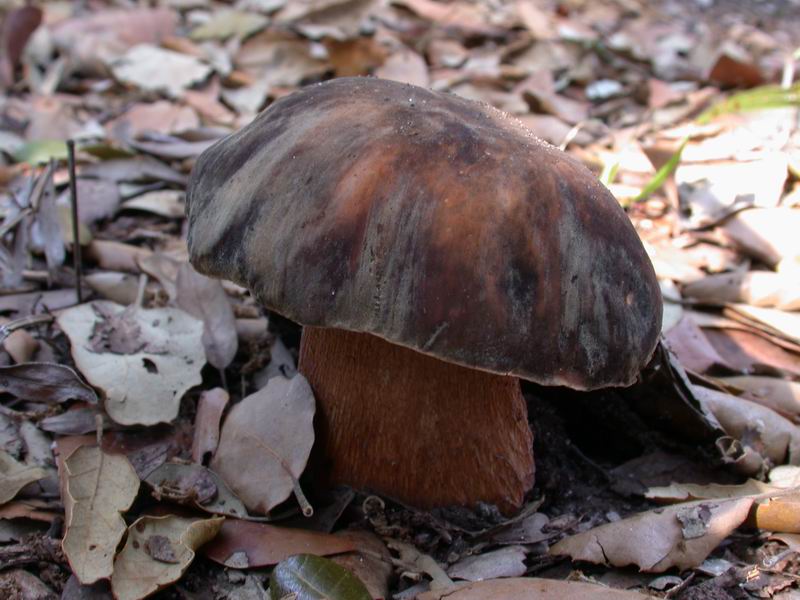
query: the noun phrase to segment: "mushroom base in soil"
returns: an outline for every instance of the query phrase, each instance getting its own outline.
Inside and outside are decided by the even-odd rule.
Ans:
[[[316,469],[332,483],[343,483],[382,494],[420,508],[455,505],[474,506],[480,501],[494,504],[507,513],[518,509],[533,483],[534,467],[531,432],[527,420],[527,410],[517,377],[499,375],[455,365],[388,342],[369,334],[306,326],[302,335],[299,370],[308,378],[317,399]]]

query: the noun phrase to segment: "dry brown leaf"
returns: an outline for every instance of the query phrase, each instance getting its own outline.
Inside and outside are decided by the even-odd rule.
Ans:
[[[378,77],[427,88],[430,84],[430,80],[427,66],[423,57],[409,49],[404,48],[390,55],[381,66],[376,69],[374,74]]]
[[[216,78],[212,78],[209,84],[205,87],[201,89],[189,89],[184,92],[183,100],[194,109],[208,121],[222,125],[229,125],[233,123],[236,117],[226,106],[219,102],[220,88],[219,80]]]
[[[83,168],[81,172],[83,176],[105,179],[118,183],[123,182],[149,182],[154,181],[170,183],[181,186],[186,186],[187,178],[153,157],[140,156],[134,158],[109,160],[89,165]]]
[[[93,68],[95,72],[103,70],[104,64],[117,57],[133,46],[144,43],[159,43],[167,36],[173,33],[178,22],[178,15],[174,11],[162,8],[155,9],[142,8],[134,10],[103,10],[58,22],[52,29],[53,39],[57,47],[68,54],[75,63],[83,68]]]
[[[227,486],[220,476],[199,464],[192,464],[168,462],[163,464],[147,475],[145,481],[154,488],[153,496],[160,500],[165,499],[197,508],[208,513],[238,518],[248,517],[246,508]]]
[[[203,322],[204,326],[202,340],[208,362],[217,369],[224,369],[234,360],[238,347],[238,337],[236,333],[235,318],[232,306],[219,280],[209,278],[197,272],[189,263],[179,266],[176,282],[176,303],[180,308]]]
[[[234,519],[226,519],[217,538],[205,547],[203,551],[208,558],[220,564],[237,569],[266,567],[277,564],[292,555],[306,553],[324,556],[357,550],[358,546],[354,540],[344,535],[337,535],[284,527]]]
[[[631,591],[610,588],[600,585],[581,582],[536,578],[511,578],[483,581],[424,593],[417,596],[417,600],[583,600],[644,600],[651,597]]]
[[[691,314],[685,313],[679,322],[665,333],[665,339],[669,347],[675,354],[685,368],[698,373],[703,373],[716,365],[726,365],[725,361],[706,337],[703,331],[696,323]]]
[[[137,277],[128,273],[117,272],[113,271],[102,271],[88,274],[84,276],[84,280],[94,292],[98,294],[101,298],[123,305],[133,304],[136,301],[139,285]]]
[[[181,310],[169,308],[147,310],[123,307],[108,301],[98,301],[65,310],[58,315],[57,323],[70,339],[74,361],[88,381],[105,392],[105,409],[115,422],[126,425],[139,424],[149,425],[171,421],[177,416],[181,398],[187,390],[203,381],[200,374],[205,361],[201,341],[203,324]]]
[[[170,515],[162,517],[141,517],[129,527],[126,544],[115,560],[111,582],[115,600],[139,600],[179,580],[194,558],[197,549],[215,537],[219,531],[225,518],[221,517],[206,519],[190,519]]]
[[[132,273],[139,273],[138,261],[150,256],[153,252],[148,249],[130,245],[124,243],[106,240],[93,240],[87,248],[87,256],[97,262],[99,267],[104,270],[115,271],[120,271]]]
[[[800,383],[772,377],[756,376],[736,376],[732,377],[720,378],[722,382],[729,384],[747,392],[753,400],[768,407],[789,419],[796,421],[800,420]]]
[[[532,107],[534,112],[544,112],[549,113],[572,125],[585,121],[588,117],[588,104],[577,101],[556,93],[553,77],[550,71],[540,69],[529,76],[515,87],[515,92],[521,95]]]
[[[527,569],[525,562],[527,551],[525,547],[516,545],[511,545],[489,552],[464,558],[453,564],[447,569],[447,573],[451,578],[472,581],[477,581],[507,577],[520,577],[526,573]]]
[[[74,573],[83,584],[90,584],[111,575],[116,548],[127,528],[121,514],[129,509],[136,497],[139,486],[139,479],[129,461],[124,456],[107,454],[95,446],[80,446],[65,459],[66,491],[64,498],[66,516],[63,548]]]
[[[326,64],[312,55],[310,42],[270,31],[259,34],[244,42],[235,57],[235,63],[238,68],[251,73],[257,77],[259,82],[267,88],[282,86],[289,87],[298,86],[304,79],[322,74],[327,68]]]
[[[783,260],[796,260],[800,252],[800,248],[797,243],[797,231],[800,231],[800,210],[789,208],[755,208],[738,212],[721,226],[724,232],[745,252],[773,267]]]
[[[61,403],[70,400],[79,400],[96,404],[98,399],[94,390],[83,382],[71,368],[59,364],[33,362],[14,366],[0,367],[0,391],[28,400],[51,403]]]
[[[124,113],[115,119],[105,124],[105,129],[115,137],[128,138],[137,138],[147,132],[153,132],[165,135],[175,134],[200,127],[200,121],[196,113],[191,107],[178,104],[164,100],[151,103],[137,103],[128,108]]]
[[[26,363],[32,360],[36,353],[39,347],[39,342],[29,333],[23,329],[19,329],[9,334],[2,343],[3,348],[16,364]]]
[[[140,44],[130,49],[123,55],[112,61],[110,67],[113,75],[120,82],[137,87],[144,91],[163,93],[173,98],[180,97],[184,90],[208,78],[212,71],[211,67],[194,57],[146,44]]]
[[[699,386],[693,386],[696,397],[717,419],[728,434],[741,441],[744,447],[777,465],[786,462],[796,464],[800,459],[800,430],[792,423],[769,408],[748,400]]]
[[[394,569],[392,565],[392,557],[386,546],[377,535],[369,531],[363,530],[347,530],[337,534],[338,537],[345,537],[357,546],[358,550],[354,552],[348,552],[331,556],[330,560],[350,571],[360,579],[370,594],[374,599],[390,598],[389,585],[394,573]]]
[[[6,452],[0,449],[0,505],[12,500],[20,490],[30,483],[40,480],[48,475],[46,470],[38,466],[27,465],[16,460]]]
[[[422,18],[433,22],[440,26],[468,32],[480,33],[490,35],[498,29],[488,25],[488,14],[483,10],[481,5],[470,4],[465,2],[440,3],[433,0],[395,0],[393,4],[405,7]]]
[[[84,224],[91,224],[112,217],[117,211],[120,201],[120,195],[117,185],[112,181],[104,179],[90,179],[81,177],[76,179],[79,220]],[[69,206],[69,190],[65,190],[58,199],[59,206]]]
[[[313,420],[315,410],[314,397],[307,380],[298,373],[291,380],[281,376],[273,377],[263,389],[245,398],[230,411],[223,425],[219,446],[210,467],[222,476],[251,512],[266,513],[289,497],[306,465],[314,439]]]
[[[127,210],[138,210],[151,213],[168,218],[183,218],[185,214],[184,192],[176,190],[159,190],[144,193],[126,201],[122,204],[121,208]]]
[[[221,419],[229,400],[229,395],[223,388],[214,388],[202,392],[198,401],[193,440],[192,445],[192,459],[197,463],[201,464],[216,451],[219,442],[220,424]]]
[[[732,304],[724,309],[723,315],[755,328],[763,330],[768,334],[782,338],[793,344],[800,346],[800,314],[775,309],[755,307],[744,304]]]
[[[800,282],[792,276],[768,271],[739,271],[712,275],[686,285],[683,289],[685,295],[700,301],[720,304],[731,303],[743,303],[759,307],[772,307],[787,311],[800,309]]]
[[[0,30],[0,85],[6,89],[14,83],[15,70],[19,63],[26,45],[31,36],[41,23],[42,19],[42,10],[33,6],[20,6],[11,9],[4,16]]]
[[[565,538],[550,548],[550,555],[569,555],[572,559],[616,566],[636,565],[645,572],[662,572],[672,567],[683,569],[695,567],[702,563],[720,542],[744,522],[754,501],[753,497],[719,500],[706,500],[681,504],[644,512],[625,519],[596,527],[588,531]]]
[[[61,512],[51,512],[44,503],[33,500],[27,501],[18,501],[8,502],[0,506],[0,519],[14,519],[21,518],[50,523],[62,517]]]

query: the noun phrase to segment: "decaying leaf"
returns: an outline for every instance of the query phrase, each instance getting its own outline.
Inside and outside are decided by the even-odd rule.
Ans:
[[[271,600],[279,600],[292,595],[298,600],[371,600],[371,596],[362,582],[348,570],[330,560],[310,554],[301,554],[286,559],[276,566],[270,578],[270,592]]]
[[[139,600],[180,579],[194,558],[196,550],[216,536],[224,520],[221,516],[209,519],[190,519],[170,515],[162,517],[142,517],[129,526],[126,544],[115,560],[111,580],[114,597],[118,600]]]
[[[90,382],[105,392],[105,407],[110,417],[118,423],[127,425],[138,424],[150,425],[173,420],[177,415],[181,398],[188,389],[201,382],[200,372],[205,362],[201,341],[202,323],[182,311],[170,308],[156,309],[128,309],[108,301],[98,301],[63,311],[58,317],[58,324],[71,340],[72,355],[78,367]]]
[[[795,465],[800,459],[800,432],[794,424],[769,408],[748,400],[699,386],[692,386],[697,397],[719,421],[723,428],[728,434],[741,441],[745,448],[770,461],[774,465],[790,462]]]
[[[306,464],[314,440],[313,419],[315,409],[313,393],[306,379],[299,374],[290,379],[280,376],[272,378],[264,388],[245,398],[231,410],[223,425],[219,446],[210,467],[220,474],[242,500],[251,512],[266,513],[290,496]]]
[[[525,562],[527,551],[523,546],[516,546],[512,545],[482,554],[467,557],[450,566],[447,572],[451,578],[472,581],[476,581],[506,577],[520,577],[526,573],[527,569]]]
[[[224,369],[234,360],[238,347],[238,337],[236,333],[235,320],[233,309],[219,280],[209,278],[198,273],[188,262],[179,268],[176,283],[177,296],[175,301],[180,308],[203,322],[204,326],[202,340],[208,362],[218,369]]]
[[[48,475],[47,471],[43,467],[29,465],[19,462],[6,452],[0,449],[0,505],[4,504],[14,498],[20,490],[30,483],[40,480]]]
[[[207,22],[194,29],[189,36],[194,40],[225,39],[231,37],[244,38],[264,28],[269,20],[261,14],[232,10],[224,10],[218,12]]]
[[[129,210],[139,210],[151,213],[168,218],[182,218],[185,213],[185,206],[183,202],[184,193],[176,190],[158,190],[140,195],[126,201],[122,205],[122,209]]]
[[[116,548],[125,532],[125,523],[120,513],[125,512],[133,502],[139,489],[139,479],[129,461],[124,456],[107,454],[95,446],[80,446],[64,460],[66,475],[64,499],[66,516],[65,523],[66,531],[63,543],[63,548],[74,573],[83,584],[90,584],[111,575]]]
[[[204,554],[213,561],[231,568],[243,569],[248,568],[256,568],[274,565],[293,555],[305,553],[320,555],[331,555],[357,550],[358,546],[352,539],[344,535],[335,535],[299,529],[281,527],[249,521],[226,519],[218,536],[203,549]]]
[[[197,463],[203,463],[205,459],[216,451],[219,442],[220,426],[221,419],[229,400],[229,395],[223,388],[214,388],[202,392],[198,401],[192,449],[192,459]]]
[[[61,403],[70,400],[78,400],[96,404],[98,399],[93,389],[84,383],[74,371],[68,367],[52,363],[39,363],[34,362],[0,368],[0,391],[28,400],[51,403]]]
[[[749,393],[749,398],[772,409],[787,418],[796,422],[800,419],[800,383],[773,377],[757,376],[739,376],[722,378],[719,380]]]
[[[427,592],[417,596],[418,600],[485,600],[490,598],[494,600],[520,600],[524,599],[549,600],[644,600],[651,597],[631,591],[616,589],[589,583],[537,578],[509,578],[478,582],[446,589]]]
[[[247,517],[247,511],[242,502],[238,499],[217,474],[198,464],[164,463],[146,476],[145,481],[153,487],[153,495],[159,498],[163,498],[192,506],[209,513],[241,518]]]
[[[699,566],[720,542],[744,522],[754,501],[753,496],[721,500],[705,500],[681,504],[644,512],[622,520],[609,523],[563,539],[549,549],[552,555],[567,555],[576,560],[619,566],[635,565],[645,572],[662,572],[672,567],[683,569]]]

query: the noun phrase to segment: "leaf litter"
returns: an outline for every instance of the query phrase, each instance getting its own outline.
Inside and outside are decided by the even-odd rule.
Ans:
[[[0,125],[0,312],[10,333],[0,349],[1,448],[24,474],[45,474],[0,507],[0,525],[58,514],[48,441],[65,451],[95,439],[74,434],[97,433],[108,456],[126,455],[140,478],[155,481],[156,497],[143,494],[123,518],[126,527],[150,510],[221,510],[235,504],[234,488],[248,504],[289,520],[281,527],[236,519],[218,562],[237,568],[273,564],[298,553],[328,554],[343,545],[339,537],[296,529],[323,523],[325,531],[367,526],[384,535],[394,550],[368,554],[397,575],[388,591],[369,586],[373,595],[407,597],[634,597],[654,593],[686,600],[739,587],[764,596],[800,573],[792,561],[779,558],[789,540],[769,540],[751,528],[796,531],[798,503],[783,487],[773,492],[782,463],[796,461],[800,351],[797,327],[798,219],[797,26],[785,2],[755,3],[746,12],[730,0],[699,3],[592,3],[414,1],[390,2],[247,0],[230,5],[207,2],[165,2],[154,8],[57,3],[0,10],[0,77],[4,83]],[[380,75],[474,98],[515,114],[523,123],[594,170],[620,200],[650,252],[671,310],[664,333],[692,381],[680,391],[695,410],[705,410],[722,454],[691,437],[687,413],[669,404],[664,378],[650,379],[649,401],[660,407],[657,427],[609,393],[587,405],[591,426],[576,426],[573,408],[542,390],[526,390],[531,408],[550,420],[536,432],[537,479],[529,515],[515,522],[498,522],[490,510],[422,512],[386,500],[379,510],[370,497],[346,495],[342,506],[319,495],[307,457],[313,441],[313,397],[256,411],[251,401],[295,373],[298,332],[262,310],[246,293],[229,286],[179,282],[189,272],[183,239],[183,192],[197,153],[293,89],[332,76]],[[666,555],[618,555],[647,565],[684,564],[684,579],[631,584],[637,592],[598,586],[620,570],[554,561],[547,548],[570,539],[575,556],[597,547],[592,537],[575,538],[628,526],[632,519]],[[184,564],[183,524],[152,532],[130,556],[150,583],[138,587],[117,575],[117,596],[140,597],[182,578],[190,589],[207,588],[214,575]],[[3,584],[60,593],[71,568],[45,552],[23,569],[4,570]],[[279,453],[274,430],[259,426],[252,436],[281,457],[236,470],[232,464],[252,451],[231,435],[249,417],[295,435]],[[77,302],[65,140],[76,137],[83,302]],[[298,522],[290,495],[302,479],[321,518]],[[673,494],[688,493],[683,508],[656,506],[642,494],[655,483],[669,485]],[[349,541],[350,567],[367,583],[365,542]],[[447,572],[497,577],[452,588]],[[264,577],[254,571],[245,576],[253,597],[266,598]],[[163,325],[171,318],[187,324],[184,337]],[[210,464],[229,462],[224,474],[202,469],[215,452]],[[677,539],[688,545],[685,552],[668,545]],[[681,434],[696,441],[681,447]],[[661,527],[666,510],[675,517]]]

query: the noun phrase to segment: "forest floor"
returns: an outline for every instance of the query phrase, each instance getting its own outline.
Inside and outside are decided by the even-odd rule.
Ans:
[[[336,563],[357,575],[373,598],[466,600],[470,598],[679,599],[800,598],[800,78],[800,1],[490,0],[279,0],[29,3],[0,1],[0,510],[0,597],[27,599],[224,599],[297,598],[364,599],[360,585],[336,570]],[[247,399],[271,402],[282,379],[296,373],[301,327],[264,309],[240,286],[203,277],[188,264],[184,191],[198,155],[277,100],[308,84],[344,76],[375,76],[448,92],[493,105],[591,168],[627,211],[653,263],[664,297],[663,345],[634,388],[588,393],[522,383],[535,443],[536,483],[519,515],[508,519],[491,506],[420,511],[392,500],[342,487],[322,494],[303,470],[314,440],[309,409],[275,407],[266,421]],[[74,141],[82,274],[76,274],[67,141]],[[281,429],[299,432],[266,455],[250,438],[274,445]],[[331,557],[327,560],[284,562],[299,553]],[[254,423],[252,436],[235,436],[236,427]],[[259,468],[234,468],[257,455]]]

